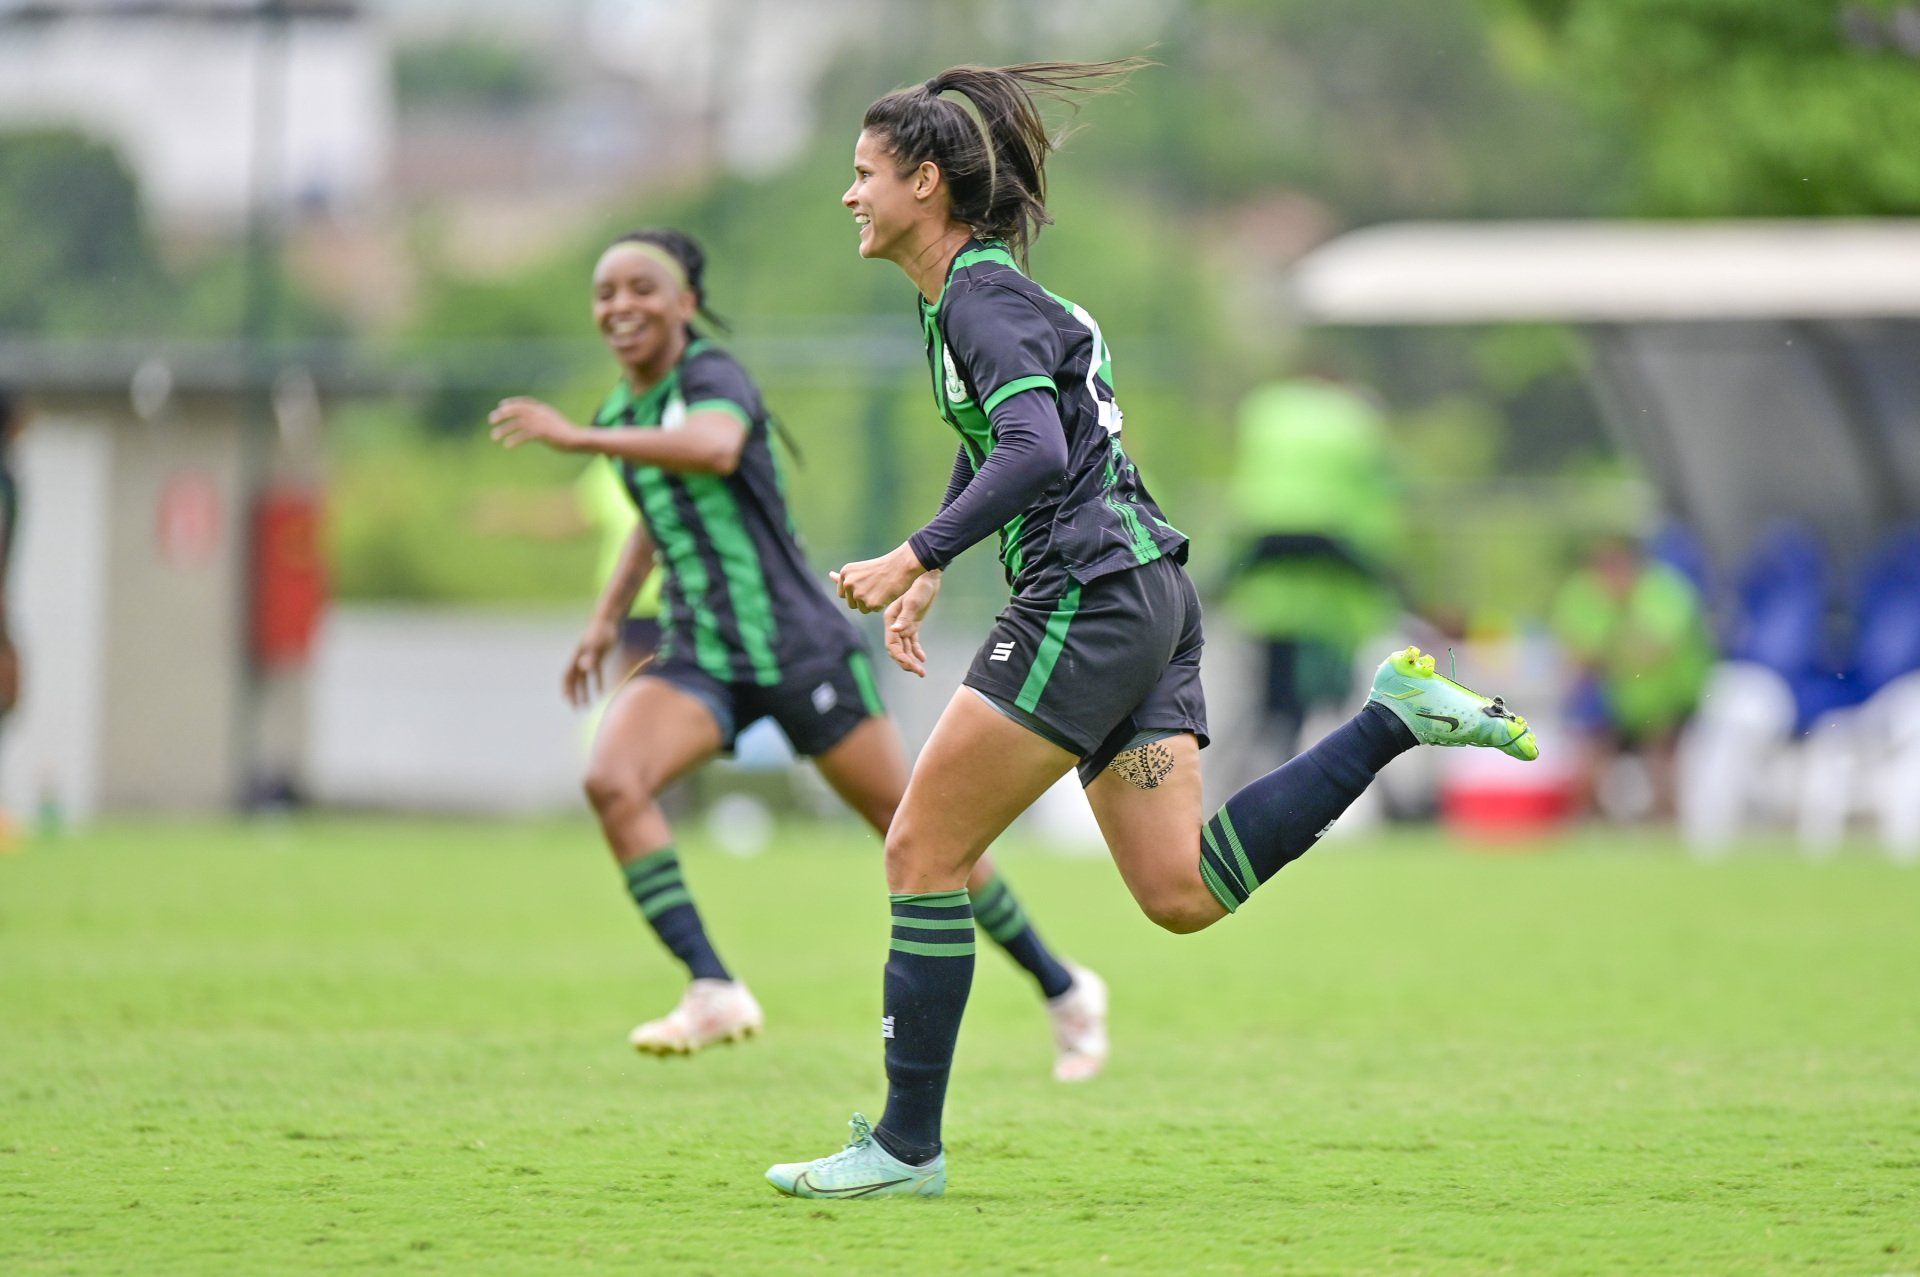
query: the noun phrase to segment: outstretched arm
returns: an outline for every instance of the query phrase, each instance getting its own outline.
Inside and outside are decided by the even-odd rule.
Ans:
[[[558,451],[601,455],[676,471],[727,475],[736,470],[749,433],[745,424],[726,410],[691,411],[682,425],[672,430],[653,428],[586,429],[572,423],[551,406],[533,398],[515,397],[503,400],[489,416],[492,439],[510,449],[528,442],[539,442]]]

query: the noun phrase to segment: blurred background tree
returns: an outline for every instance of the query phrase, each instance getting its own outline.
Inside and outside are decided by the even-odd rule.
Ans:
[[[709,246],[711,301],[738,326],[731,338],[808,455],[796,489],[797,514],[821,559],[867,551],[906,532],[938,496],[950,444],[927,414],[909,289],[892,271],[857,261],[841,195],[860,111],[879,93],[962,58],[983,63],[1146,53],[1158,63],[1115,95],[1054,116],[1073,131],[1053,170],[1054,225],[1035,247],[1035,273],[1097,314],[1116,347],[1131,446],[1176,519],[1209,537],[1237,399],[1253,384],[1306,367],[1331,367],[1380,390],[1402,443],[1445,455],[1450,483],[1573,484],[1623,472],[1583,384],[1578,341],[1543,328],[1299,333],[1287,324],[1275,285],[1288,263],[1345,229],[1402,218],[1901,214],[1920,206],[1918,7],[1893,0],[1190,0],[958,0],[919,6],[881,33],[846,10],[714,0],[683,6],[580,5],[538,20],[515,8],[396,9],[384,61],[395,153],[381,199],[346,214],[324,199],[286,205],[290,268],[275,321],[279,338],[351,337],[362,353],[426,387],[414,396],[338,408],[331,444],[336,582],[346,597],[574,603],[591,589],[592,533],[559,517],[577,461],[492,451],[480,426],[505,393],[539,393],[584,418],[612,380],[586,315],[586,279],[609,237],[638,224],[678,224]],[[234,337],[245,305],[244,261],[236,232],[182,238],[150,214],[129,163],[95,137],[38,129],[0,136],[0,330],[14,335]],[[773,47],[789,96],[766,108],[796,123],[788,151],[739,149],[768,131],[740,105],[775,79],[753,52],[777,19],[806,27]],[[1551,548],[1530,575],[1551,576]]]
[[[1531,84],[1560,86],[1629,144],[1619,153],[1632,182],[1632,212],[1668,216],[1858,216],[1912,214],[1920,203],[1920,97],[1920,9],[1899,0],[1796,0],[1505,0],[1495,24],[1508,68]]]

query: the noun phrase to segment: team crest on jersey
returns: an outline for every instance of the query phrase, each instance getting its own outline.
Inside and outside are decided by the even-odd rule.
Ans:
[[[676,394],[669,398],[663,410],[659,427],[667,430],[682,428],[687,416],[685,400]]]
[[[966,403],[969,398],[967,388],[951,356],[950,351],[943,348],[942,352],[945,369],[945,387],[947,396],[950,402],[957,404]]]

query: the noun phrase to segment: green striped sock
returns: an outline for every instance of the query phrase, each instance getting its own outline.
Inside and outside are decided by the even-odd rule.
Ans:
[[[883,980],[883,1033],[888,1093],[886,1109],[875,1133],[884,1148],[902,1160],[922,1164],[939,1153],[941,1119],[957,1034],[969,993],[975,958],[974,922],[968,892],[963,888],[944,892],[892,895],[892,937]]]
[[[1199,872],[1206,887],[1229,913],[1237,911],[1260,885],[1316,843],[1392,758],[1414,746],[1414,737],[1386,707],[1370,702],[1353,718],[1294,759],[1234,794],[1202,827]]]
[[[664,945],[687,967],[692,978],[731,979],[729,972],[717,956],[682,876],[676,852],[669,846],[622,865],[629,892],[638,908]]]
[[[1071,973],[1045,945],[1002,875],[996,874],[986,885],[971,894],[974,916],[978,925],[1036,980],[1044,997],[1051,999],[1063,995],[1072,985]]]

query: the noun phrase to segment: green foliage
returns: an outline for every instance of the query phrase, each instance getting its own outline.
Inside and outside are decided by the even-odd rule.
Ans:
[[[1210,932],[1171,937],[1143,920],[1107,859],[1046,856],[1018,833],[995,844],[1030,917],[1052,944],[1103,973],[1114,988],[1113,1063],[1083,1088],[1053,1083],[1046,1021],[1031,983],[983,941],[949,1097],[950,1194],[939,1202],[799,1202],[777,1198],[760,1177],[767,1164],[833,1151],[853,1109],[875,1114],[882,1095],[877,972],[886,937],[877,841],[851,825],[781,827],[771,853],[746,861],[685,840],[687,873],[720,951],[766,1006],[764,1038],[687,1060],[640,1060],[623,1042],[629,1025],[668,1009],[684,981],[639,920],[585,815],[565,822],[273,821],[245,827],[136,821],[0,857],[6,1120],[0,1139],[0,1269],[10,1273],[604,1273],[1433,1274],[1863,1274],[1910,1271],[1920,1238],[1914,1170],[1920,1141],[1920,1025],[1903,972],[1920,965],[1920,877],[1855,855],[1816,865],[1757,847],[1715,866],[1686,861],[1660,833],[1606,831],[1525,854],[1465,855],[1436,833],[1328,840]]]
[[[337,596],[348,600],[584,606],[602,584],[595,579],[599,535],[574,502],[572,487],[587,461],[532,447],[509,453],[488,442],[482,425],[472,426],[464,437],[422,438],[402,409],[376,405],[346,408],[334,424],[327,527],[329,561]]]
[[[0,244],[0,331],[51,333],[111,329],[134,331],[159,316],[156,294],[165,284],[145,227],[136,181],[112,147],[71,131],[49,129],[0,133]]]
[[[1500,74],[1488,24],[1473,0],[1214,0],[1196,6],[1151,53],[1166,66],[1136,76],[1128,89],[1143,105],[1109,125],[1106,103],[1088,146],[1105,161],[1165,186],[1185,208],[1215,206],[1283,189],[1312,196],[1341,224],[1415,216],[1562,215],[1602,210],[1618,201],[1617,140],[1593,129],[1580,106],[1555,86],[1524,83]]]
[[[1618,121],[1633,140],[1634,210],[1648,214],[1694,216],[1799,216],[1912,214],[1920,209],[1920,98],[1920,63],[1891,43],[1871,39],[1876,19],[1894,6],[1804,0],[1501,0],[1502,22],[1531,28],[1508,47],[1542,46],[1546,56],[1521,70],[1574,88],[1605,118]]]
[[[169,313],[164,329],[177,338],[237,338],[244,328],[251,264],[245,246],[227,244],[205,259],[175,274],[166,291]],[[272,264],[274,301],[264,336],[268,341],[289,342],[346,338],[349,324],[340,314],[302,289],[282,264]]]
[[[393,70],[396,101],[402,109],[421,107],[507,111],[523,108],[545,97],[551,87],[549,75],[542,63],[527,50],[491,40],[459,36],[446,39],[403,46],[396,51]]]
[[[172,339],[238,337],[243,321],[248,265],[245,247],[229,244],[182,270],[169,270],[157,255],[134,177],[112,147],[68,130],[0,131],[0,259],[0,331],[46,337],[101,337],[163,334]],[[345,327],[338,317],[300,292],[276,263],[278,302],[268,338],[287,339],[341,335]]]

